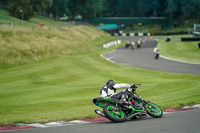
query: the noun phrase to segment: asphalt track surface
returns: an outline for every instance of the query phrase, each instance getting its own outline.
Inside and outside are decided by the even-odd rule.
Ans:
[[[153,51],[154,47],[156,47],[158,42],[154,39],[149,39],[151,38],[147,37],[146,36],[145,43],[142,43],[140,49],[137,49],[137,48],[133,50],[131,48],[125,49],[125,47],[121,47],[115,50],[105,54],[103,54],[103,57],[109,60],[120,64],[136,67],[153,70],[158,71],[164,71],[176,73],[180,73],[191,74],[200,75],[200,64],[194,64],[179,62],[170,60],[163,58],[155,59],[155,55]],[[121,37],[120,39],[124,40],[135,41],[139,39],[140,38],[126,37]],[[141,40],[144,40],[144,38],[141,38]]]
[[[200,125],[199,127],[200,119],[200,109],[193,109],[191,110],[178,112],[169,114],[165,114],[162,118],[156,118],[148,117],[143,119],[139,119],[130,121],[127,121],[123,123],[114,123],[110,121],[99,122],[89,123],[90,124],[73,125],[58,127],[39,128],[27,129],[11,131],[5,131],[5,133],[57,133],[199,133],[200,131]]]

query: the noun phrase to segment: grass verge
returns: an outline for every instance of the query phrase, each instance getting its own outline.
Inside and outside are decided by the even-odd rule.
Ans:
[[[50,27],[37,28],[23,27],[25,28],[0,25],[0,32],[0,64],[7,64],[11,65],[29,63],[29,62],[38,61],[45,59],[80,54],[84,54],[86,53],[100,50],[103,46],[99,45],[112,40],[117,38],[116,37],[112,37],[108,34],[106,34],[102,31],[95,30],[95,27],[89,26],[82,26],[84,25],[65,27],[56,28]]]
[[[29,123],[41,122],[42,123],[52,121],[64,120],[68,121],[73,119],[90,118],[97,117],[94,112],[97,107],[92,103],[92,99],[99,96],[99,91],[102,85],[109,79],[113,79],[120,83],[142,83],[142,85],[137,92],[145,99],[156,103],[164,109],[171,107],[180,107],[184,105],[190,105],[200,103],[200,97],[199,99],[200,91],[199,89],[200,85],[200,75],[195,75],[177,74],[173,73],[152,71],[131,67],[110,63],[100,57],[98,52],[92,54],[90,53],[48,60],[0,70],[0,107],[1,105],[0,114],[0,125],[15,124],[20,122]]]
[[[177,35],[175,36],[171,36],[171,41],[169,42],[165,42],[167,36],[158,36],[154,37],[159,39],[158,47],[160,50],[160,54],[167,57],[178,60],[183,61],[198,63],[200,63],[200,49],[198,47],[198,43],[200,43],[196,41],[192,42],[183,42],[181,41],[181,37],[183,37],[186,35]]]

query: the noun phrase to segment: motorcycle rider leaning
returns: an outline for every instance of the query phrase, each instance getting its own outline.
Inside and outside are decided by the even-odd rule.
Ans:
[[[113,80],[109,80],[105,83],[107,84],[103,86],[102,87],[100,91],[100,93],[101,97],[105,97],[108,96],[112,98],[120,99],[120,104],[129,104],[127,105],[132,104],[127,102],[128,98],[128,95],[123,92],[125,91],[121,91],[117,93],[115,93],[117,89],[124,88],[135,88],[137,87],[133,84],[125,84],[127,83],[115,84],[117,83]],[[136,96],[135,98],[140,98]]]

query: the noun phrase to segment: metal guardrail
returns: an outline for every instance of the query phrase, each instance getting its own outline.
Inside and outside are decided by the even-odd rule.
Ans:
[[[112,41],[108,43],[104,44],[103,43],[103,48],[108,48],[114,45],[118,45],[121,44],[121,40],[115,40],[117,41]]]

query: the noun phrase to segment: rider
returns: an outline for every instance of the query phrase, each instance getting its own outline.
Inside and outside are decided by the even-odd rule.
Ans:
[[[128,99],[128,95],[123,93],[125,92],[123,91],[121,91],[117,93],[115,93],[116,91],[116,89],[125,88],[133,88],[137,87],[133,84],[124,84],[126,83],[119,84],[115,84],[117,83],[113,80],[109,80],[105,83],[107,84],[103,86],[102,87],[100,91],[100,93],[101,97],[105,97],[108,96],[112,98],[115,98],[120,99],[120,103],[123,104],[129,104],[126,100]]]

